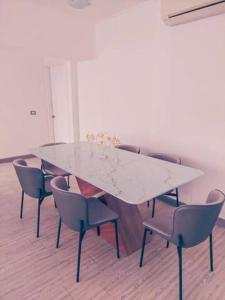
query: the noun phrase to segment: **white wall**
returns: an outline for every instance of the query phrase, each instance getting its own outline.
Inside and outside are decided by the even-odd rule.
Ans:
[[[74,140],[79,139],[79,124],[77,80],[77,62],[81,60],[86,60],[95,57],[95,29],[94,25],[97,20],[107,17],[120,10],[137,4],[140,0],[95,0],[92,5],[82,10],[72,8],[67,1],[37,0],[0,0],[0,60],[4,60],[3,66],[0,66],[1,72],[0,82],[4,83],[4,93],[0,89],[0,103],[2,110],[0,113],[8,120],[12,120],[12,116],[16,116],[15,123],[20,123],[23,128],[24,134],[19,140],[15,139],[15,130],[14,121],[7,123],[7,130],[5,130],[6,124],[0,118],[0,143],[5,145],[1,146],[0,155],[0,159],[11,156],[29,153],[30,149],[39,144],[49,142],[49,137],[46,119],[46,112],[42,109],[46,102],[48,94],[46,78],[39,76],[40,72],[44,72],[46,62],[70,61],[71,66],[73,111],[74,119]],[[28,118],[27,115],[30,107],[38,107],[38,113],[37,118]],[[22,86],[26,87],[26,79],[29,84],[28,90],[24,89],[23,94],[20,98],[13,90],[17,91]],[[19,72],[13,72],[13,64],[19,68]],[[5,76],[5,72],[10,72],[10,76]],[[39,124],[33,120],[38,120],[40,127],[36,125]],[[1,51],[9,53],[3,55]],[[11,103],[10,108],[7,103]],[[36,83],[39,79],[39,85]]]
[[[206,173],[203,177],[181,189],[181,198],[188,202],[196,202],[204,200],[208,192],[215,187],[225,191],[225,88],[224,80],[225,76],[225,40],[224,35],[225,15],[218,16],[175,27],[169,27],[163,24],[160,17],[159,1],[148,1],[99,24],[96,29],[97,52],[98,56],[96,60],[79,63],[79,96],[81,136],[85,139],[85,134],[89,131],[97,132],[102,130],[118,135],[122,142],[136,144],[146,147],[153,151],[179,154],[185,164],[202,169]],[[225,218],[225,209],[223,214]]]
[[[77,89],[76,75],[77,69],[77,61],[93,57],[95,53],[94,42],[94,25],[81,16],[76,16],[57,9],[52,8],[51,6],[39,5],[38,1],[24,0],[0,0],[0,7],[0,109],[0,159],[7,157],[30,153],[30,148],[49,142],[49,130],[47,116],[47,102],[48,90],[47,77],[45,73],[46,61],[63,60],[67,60],[71,62],[73,103],[74,123],[75,130],[74,135],[75,139],[79,139],[78,116]],[[29,116],[29,110],[37,110],[37,116]]]
[[[40,5],[38,0],[1,0],[0,5],[0,45],[8,45],[23,49],[24,51],[38,55],[54,57],[69,58],[73,58],[80,61],[83,58],[92,57],[94,54],[94,44],[93,39],[94,27],[92,23],[87,22],[87,19],[82,17],[82,15],[70,14],[58,9],[54,9],[54,3],[50,6]]]
[[[0,50],[0,133],[0,138],[1,142],[0,153],[0,158],[2,158],[30,153],[29,148],[41,144],[43,140],[48,140],[47,105],[45,101],[45,94],[44,77],[41,59],[22,55],[9,50]],[[37,110],[37,116],[30,116],[30,110]]]

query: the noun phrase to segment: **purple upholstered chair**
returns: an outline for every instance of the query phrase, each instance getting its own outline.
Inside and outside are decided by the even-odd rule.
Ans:
[[[120,144],[118,145],[116,145],[115,148],[116,148],[127,151],[139,154],[140,152],[140,147],[132,145]]]
[[[168,206],[167,214],[157,214],[154,218],[150,218],[143,223],[144,227],[144,234],[141,254],[140,263],[141,268],[143,264],[144,251],[147,232],[153,232],[177,246],[179,262],[179,299],[182,300],[182,248],[189,248],[199,244],[204,241],[209,237],[210,251],[210,271],[213,272],[213,249],[212,232],[218,218],[220,212],[225,200],[225,196],[220,190],[214,190],[209,193],[206,204],[200,205],[182,205],[178,207]],[[166,196],[162,196],[160,197],[170,198]]]
[[[101,225],[107,223],[113,223],[115,227],[115,232],[117,253],[117,257],[120,257],[119,249],[118,230],[118,215],[105,205],[96,198],[86,198],[79,194],[73,192],[69,192],[68,189],[67,184],[64,177],[55,177],[51,182],[51,186],[53,193],[54,198],[56,202],[60,217],[59,221],[57,239],[56,245],[57,249],[59,247],[59,243],[61,228],[61,224],[63,223],[73,230],[79,232],[79,242],[78,249],[77,266],[76,281],[79,282],[80,266],[81,251],[82,241],[87,230],[98,228]]]
[[[41,162],[41,168],[45,174],[51,175],[54,176],[60,176],[67,177],[67,182],[69,187],[69,178],[71,174],[60,168],[42,159]],[[63,142],[59,142],[57,143],[50,143],[39,146],[42,147],[46,147],[58,145],[67,144]]]
[[[166,161],[177,164],[181,164],[181,160],[180,157],[170,155],[161,153],[149,153],[151,154],[147,154],[147,156],[158,159],[165,161]],[[176,205],[179,206],[179,195],[178,188],[175,189],[170,191],[165,194],[165,195],[175,197],[176,201]],[[151,201],[153,201],[152,212],[152,217],[154,217],[155,211],[155,205],[156,199],[155,198]],[[149,205],[149,200],[148,202],[148,207]]]
[[[37,168],[27,166],[27,164],[25,160],[21,159],[18,159],[13,161],[13,165],[15,169],[18,178],[22,189],[21,206],[20,213],[20,217],[22,220],[23,212],[24,194],[26,194],[33,198],[39,199],[38,200],[37,225],[37,231],[36,236],[39,237],[40,219],[40,211],[41,205],[44,199],[48,196],[52,195],[51,189],[50,186],[50,180],[54,177],[50,176],[45,176],[41,170]]]

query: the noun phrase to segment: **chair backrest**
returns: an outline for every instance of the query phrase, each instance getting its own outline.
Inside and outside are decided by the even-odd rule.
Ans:
[[[35,198],[39,198],[44,192],[44,176],[41,170],[37,168],[27,166],[27,164],[25,160],[21,159],[18,159],[13,161],[13,165],[15,169],[17,175],[21,186],[23,191],[28,195],[31,197]]]
[[[41,160],[41,167],[43,171],[48,170],[52,170],[50,169],[54,168],[56,167],[52,164],[42,159]],[[44,147],[53,146],[59,145],[66,144],[65,142],[58,142],[56,143],[49,143],[41,145],[40,147]]]
[[[179,236],[181,237],[182,243],[182,247],[187,248],[192,247],[200,243],[205,240],[209,236],[213,229],[215,225],[225,200],[225,196],[220,190],[215,190],[209,193],[206,204],[200,205],[184,205],[179,207],[175,210],[173,224],[173,231],[172,240],[177,246],[179,243]]]
[[[88,210],[87,199],[81,195],[73,192],[68,191],[67,183],[64,177],[58,176],[51,180],[51,187],[53,194],[53,196],[56,202],[62,222],[68,226],[71,230],[80,231],[80,221],[83,221],[85,226],[88,222]]]
[[[140,152],[140,147],[132,145],[121,144],[114,146],[119,149],[135,153],[139,154]]]
[[[181,160],[180,157],[174,156],[176,155],[172,155],[161,153],[150,153],[148,154],[147,155],[147,156],[158,159],[170,162],[172,163],[181,164]]]

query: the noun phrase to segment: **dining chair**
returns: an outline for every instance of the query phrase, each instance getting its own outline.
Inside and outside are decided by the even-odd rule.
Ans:
[[[179,299],[182,300],[183,291],[182,260],[182,249],[194,247],[209,238],[210,266],[210,270],[212,273],[214,269],[213,262],[213,241],[212,232],[218,218],[220,212],[225,200],[225,196],[220,190],[214,190],[209,193],[205,204],[199,205],[182,205],[178,207],[173,207],[168,205],[168,209],[166,214],[157,214],[155,218],[150,218],[143,223],[144,227],[144,234],[142,246],[140,262],[139,266],[142,267],[143,265],[144,252],[146,240],[147,231],[153,231],[168,242],[170,242],[177,246],[179,269]],[[163,196],[168,198],[167,196]]]
[[[120,145],[116,145],[115,148],[116,148],[127,151],[139,154],[140,152],[140,147],[132,145],[122,144],[118,144]]]
[[[93,185],[80,178],[76,176],[75,177],[76,181],[79,188],[79,190],[82,196],[83,196],[86,198],[90,198],[92,197],[97,198],[103,203],[106,205],[107,205],[107,203],[104,197],[106,193],[107,192],[105,192]],[[99,237],[101,233],[100,228],[101,227],[97,227],[97,234]]]
[[[62,222],[74,231],[79,232],[79,240],[78,247],[77,262],[76,281],[79,282],[80,276],[80,270],[81,252],[82,242],[85,234],[87,230],[98,228],[102,225],[108,223],[113,223],[115,228],[116,248],[117,258],[121,257],[120,256],[119,248],[118,229],[118,215],[108,207],[101,202],[96,198],[86,198],[79,194],[69,191],[65,178],[60,176],[61,177],[55,177],[51,182],[51,187],[53,192],[53,196],[56,202],[60,217],[59,220],[57,237],[56,248],[59,248],[59,244]]]
[[[38,199],[37,222],[37,229],[36,234],[37,238],[39,237],[40,227],[40,213],[41,205],[44,199],[49,196],[53,194],[52,193],[50,185],[50,180],[54,177],[50,176],[45,176],[41,170],[37,168],[28,166],[25,160],[21,159],[17,159],[13,161],[13,165],[15,169],[16,173],[22,189],[21,204],[20,213],[20,217],[22,220],[23,214],[24,196],[25,194],[33,198]]]
[[[177,164],[181,164],[181,160],[180,157],[177,156],[160,153],[150,153],[146,156],[158,159],[169,162]],[[164,195],[175,197],[176,201],[176,205],[179,206],[179,193],[178,188],[175,188],[175,189],[168,192]],[[154,217],[155,213],[156,198],[153,198],[152,201],[153,201],[152,210],[152,217]],[[147,202],[148,208],[150,205],[150,201]]]
[[[71,174],[60,168],[42,159],[41,162],[41,168],[44,173],[49,175],[56,176],[60,176],[67,177],[67,182],[69,187],[70,183],[70,176]],[[55,143],[49,143],[39,146],[42,147],[46,147],[60,145],[67,144],[64,142],[59,142]]]

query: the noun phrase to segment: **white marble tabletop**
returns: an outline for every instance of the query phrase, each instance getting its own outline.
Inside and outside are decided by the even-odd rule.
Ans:
[[[95,143],[83,142],[76,142],[78,143],[65,144],[53,146],[43,147],[32,149],[32,154],[49,162],[82,179],[90,183],[108,193],[130,204],[141,204],[153,198],[191,181],[204,174],[200,170],[167,162],[157,159],[148,157],[140,154],[136,154],[109,146],[99,145]]]

